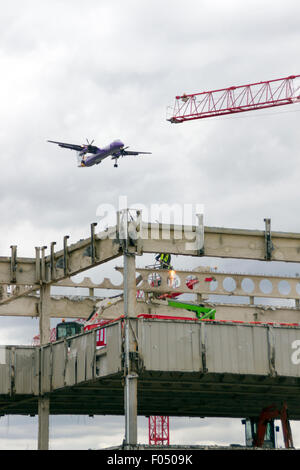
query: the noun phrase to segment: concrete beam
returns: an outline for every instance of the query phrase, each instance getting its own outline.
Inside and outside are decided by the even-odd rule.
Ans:
[[[80,297],[52,296],[49,302],[50,318],[59,318],[63,317],[68,318],[88,318],[93,309],[98,299]],[[34,317],[39,317],[39,304],[40,300],[39,297],[33,296],[27,296],[15,300],[12,302],[4,305],[0,305],[0,316],[11,316]]]
[[[18,298],[25,296],[35,291],[40,289],[40,285],[34,285],[30,286],[15,284],[11,284],[9,285],[0,285],[0,305],[4,305],[5,304],[13,301],[17,299]]]
[[[265,305],[222,303],[215,302],[206,304],[215,306],[217,311],[216,318],[226,320],[256,321],[275,322],[300,323],[300,308]],[[51,296],[49,309],[51,318],[88,318],[94,307],[98,304],[100,299],[85,297]],[[32,296],[28,296],[16,300],[12,303],[0,306],[0,316],[8,316],[39,317],[39,297]],[[156,314],[176,316],[191,316],[191,312],[180,309],[176,309],[168,306],[166,300],[155,300],[147,302],[137,299],[135,310],[135,315],[146,314]],[[100,318],[107,318],[112,319],[124,314],[124,304],[123,299],[112,303],[107,302],[99,312]]]
[[[19,284],[24,284],[26,285],[35,283],[35,258],[17,258],[17,263],[16,282]],[[11,261],[11,257],[0,257],[0,284],[12,284]]]
[[[36,248],[36,258],[18,258],[14,253],[14,265],[12,262],[12,257],[0,257],[0,284],[8,284],[15,283],[21,285],[31,285],[41,282],[52,284],[58,282],[63,279],[70,277],[115,258],[122,254],[119,241],[115,238],[116,229],[114,228],[94,236],[78,242],[69,246],[67,244],[68,236],[64,237],[64,249],[54,252],[53,247],[53,243],[51,243],[51,251],[50,255],[46,255],[46,246],[41,249]]]
[[[296,323],[300,324],[300,310],[292,307],[279,307],[260,305],[228,304],[216,303],[207,303],[207,306],[211,306],[216,309],[216,320],[234,320],[248,322],[257,321],[261,322],[290,323]],[[169,307],[166,301],[155,301],[147,303],[138,299],[136,306],[136,315],[146,314],[185,317],[195,317],[194,313],[186,310]],[[106,306],[100,313],[100,318],[110,319],[117,318],[124,313],[124,302],[121,300],[114,304]]]
[[[142,222],[136,234],[135,246],[139,254],[164,252],[174,254],[197,256],[203,255],[208,257],[282,261],[300,263],[300,233],[268,232],[268,243],[266,243],[266,231],[226,228],[204,227],[203,234],[200,226],[188,226],[168,225]],[[50,255],[46,255],[46,246],[41,249],[36,248],[36,258],[18,258],[15,246],[11,257],[0,257],[0,284],[6,284],[15,283],[21,285],[33,285],[40,281],[52,284],[106,262],[121,255],[123,251],[117,227],[111,227],[107,231],[96,234],[88,238],[68,246],[68,236],[64,236],[64,249],[54,252],[54,242],[51,243]]]
[[[267,260],[268,256],[266,244],[266,231],[242,229],[210,227],[204,227],[204,240],[203,255],[208,257],[235,258],[261,260]],[[143,223],[143,251],[150,253],[166,252],[167,253],[197,256],[196,250],[188,249],[188,238],[195,237],[197,227],[193,226],[185,229],[180,226],[171,225],[169,229],[165,226],[161,224],[149,224]],[[278,232],[271,232],[270,234],[273,248],[271,256],[271,260],[275,261],[300,262],[300,233]],[[168,232],[170,235],[168,239]]]
[[[157,270],[145,269],[137,269],[139,276],[139,281],[138,288],[146,292],[151,292],[159,294],[176,292],[194,294],[258,297],[277,299],[300,299],[300,277],[293,277],[281,276],[244,274],[236,273],[213,272],[207,269],[203,270],[200,267],[199,270],[191,271],[176,270],[175,276],[167,270],[161,269]],[[191,278],[198,282],[193,285],[192,289],[188,287],[187,283]],[[117,270],[123,273],[123,268],[116,267]],[[228,281],[228,286],[225,285]]]

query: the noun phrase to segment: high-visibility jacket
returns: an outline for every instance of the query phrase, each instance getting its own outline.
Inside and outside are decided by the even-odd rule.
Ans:
[[[162,253],[160,256],[160,261],[165,264],[169,265],[170,264],[171,256],[170,254],[166,254]]]

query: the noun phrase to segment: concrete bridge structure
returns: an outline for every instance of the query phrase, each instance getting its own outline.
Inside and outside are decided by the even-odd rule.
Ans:
[[[287,402],[291,420],[300,420],[300,327],[214,321],[202,321],[141,318],[129,318],[135,341],[135,350],[131,358],[132,366],[137,376],[137,414],[148,415],[236,417],[257,416],[266,403],[274,403],[280,407],[283,400]],[[68,341],[62,340],[39,347],[1,346],[0,365],[0,411],[11,414],[37,415],[39,397],[46,396],[50,399],[50,414],[119,415],[124,414],[124,396],[123,389],[125,353],[125,319],[120,319],[106,326],[107,346],[98,349],[96,345],[96,329],[77,336]]]
[[[144,254],[161,252],[196,257],[251,259],[262,261],[300,263],[300,234],[271,232],[270,221],[265,219],[265,231],[204,227],[202,217],[198,216],[198,225],[188,227],[144,223],[138,211],[132,219],[127,210],[117,215],[117,225],[101,233],[95,234],[95,224],[91,224],[91,236],[72,245],[68,244],[69,235],[64,237],[62,250],[55,251],[55,242],[51,243],[49,253],[46,247],[35,247],[35,258],[18,258],[16,245],[11,247],[11,257],[0,257],[0,282],[1,288],[0,315],[34,316],[39,318],[41,346],[3,346],[0,350],[0,414],[39,414],[39,449],[48,449],[49,433],[49,414],[125,414],[125,444],[130,447],[137,444],[137,415],[204,416],[244,417],[257,415],[263,407],[272,403],[287,403],[291,419],[300,419],[299,392],[300,357],[299,304],[300,293],[298,279],[267,276],[273,287],[267,292],[262,287],[263,275],[257,276],[200,271],[177,271],[177,284],[170,285],[167,272],[155,271],[160,277],[160,285],[156,287],[148,283],[151,270],[136,269],[136,257]],[[123,318],[107,326],[107,347],[96,348],[96,330],[64,341],[49,344],[50,317],[87,318],[92,310],[101,301],[92,295],[95,288],[116,289],[107,279],[100,286],[87,279],[76,285],[90,290],[87,298],[51,296],[51,286],[75,286],[72,276],[122,256],[124,261],[122,284],[116,288],[123,292],[117,302],[100,308],[102,317],[115,318],[121,314]],[[195,294],[197,301],[210,304],[210,295],[243,296],[249,300],[244,305],[217,303],[216,321],[194,321],[183,318],[192,316],[190,312],[175,312],[160,295],[173,291]],[[182,320],[150,319],[148,314],[180,316]],[[193,291],[188,290],[185,279],[189,276],[197,277],[198,281]],[[284,307],[271,303],[277,298],[290,300],[291,305]],[[270,305],[255,304],[254,300],[261,297],[270,298]],[[144,291],[144,298],[137,300],[137,289]],[[229,277],[232,281],[229,288],[224,281]]]

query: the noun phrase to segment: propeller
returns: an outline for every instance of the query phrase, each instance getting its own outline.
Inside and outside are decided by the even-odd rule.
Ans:
[[[124,147],[121,149],[122,154],[121,152],[123,158],[124,155],[123,152],[124,151],[128,148],[130,147],[128,146]]]

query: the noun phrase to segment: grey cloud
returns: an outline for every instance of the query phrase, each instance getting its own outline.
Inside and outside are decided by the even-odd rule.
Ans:
[[[172,104],[175,95],[185,92],[190,93],[285,76],[298,72],[299,17],[300,7],[297,1],[244,1],[191,1],[188,6],[179,1],[102,1],[91,0],[82,5],[82,1],[63,2],[56,0],[49,2],[15,0],[1,8],[0,59],[2,71],[0,93],[0,135],[2,147],[0,180],[1,254],[9,254],[9,246],[16,241],[20,249],[33,256],[34,247],[55,240],[61,245],[63,234],[71,234],[72,241],[88,235],[89,223],[95,221],[97,208],[101,203],[111,203],[117,208],[119,195],[127,195],[129,204],[182,203],[205,204],[205,225],[263,229],[263,217],[271,216],[274,230],[299,231],[298,211],[299,183],[297,105],[265,114],[250,113],[242,119],[220,119],[173,125],[165,120],[167,105]],[[118,137],[133,149],[153,151],[150,157],[123,159],[117,171],[108,160],[96,168],[80,170],[76,166],[74,154],[46,143],[47,139],[82,143],[87,136],[101,146]],[[212,421],[202,420],[196,438],[194,421],[172,420],[174,435],[193,443],[203,440],[202,428],[208,440],[226,441],[227,429],[221,420]],[[28,342],[37,328],[37,320],[1,318],[1,340],[9,342]],[[298,268],[283,264],[274,266],[258,263],[240,263],[233,260],[219,260],[218,264],[226,269],[279,270],[283,275]],[[12,431],[0,438],[5,447],[33,445],[36,428],[32,429],[32,439],[29,445],[21,439],[28,429],[21,417]],[[123,423],[123,418],[112,420],[102,418],[94,422],[102,426],[102,442],[111,442],[111,434],[117,436],[117,423]],[[52,420],[53,441],[56,447],[64,446],[64,418]],[[83,431],[90,435],[95,446],[101,445],[101,440],[97,441],[98,429],[86,426]],[[240,438],[240,424],[233,424],[227,442]],[[192,260],[177,259],[178,265],[192,266]],[[145,422],[142,427],[145,436],[147,431]],[[112,432],[106,430],[113,421]],[[0,428],[5,435],[6,426]]]

